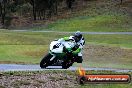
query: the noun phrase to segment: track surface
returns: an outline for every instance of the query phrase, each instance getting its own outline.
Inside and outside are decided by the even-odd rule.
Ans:
[[[49,67],[45,69],[42,69],[38,66],[40,65],[25,65],[11,64],[0,64],[0,70],[1,72],[5,71],[3,72],[8,71],[37,71],[50,70],[76,70],[79,68],[77,67],[71,67],[68,69],[61,69],[61,66],[49,66]],[[86,70],[105,70],[109,71],[122,72],[132,72],[132,70],[120,69],[106,68],[83,68]]]

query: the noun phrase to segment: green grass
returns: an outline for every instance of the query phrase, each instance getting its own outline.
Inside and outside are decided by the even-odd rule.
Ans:
[[[123,16],[119,15],[97,15],[99,16],[91,17],[89,16],[77,17],[69,19],[59,20],[51,24],[50,23],[46,29],[56,31],[76,31],[78,30],[83,31],[104,32],[125,32],[132,31],[132,21],[131,23],[130,19],[125,19],[128,17],[121,15]]]
[[[57,38],[58,38],[64,34],[60,33],[61,34],[53,33],[43,33],[35,32],[37,33],[31,32],[17,32],[7,31],[3,30],[5,31],[0,31],[0,45],[45,45],[46,44],[47,45],[48,44],[53,40]]]
[[[72,35],[71,33],[67,34],[61,33],[56,33],[52,32],[50,33],[34,32],[20,32],[4,31],[0,31],[0,45],[46,45],[50,44],[50,43],[52,40],[67,36]],[[97,35],[99,34],[94,35],[84,34],[85,39],[88,44],[95,44],[99,45],[97,44],[108,45],[121,47],[128,48],[132,48],[132,40],[131,42],[132,36],[130,35]]]
[[[0,45],[0,63],[17,63],[26,64],[24,63],[29,64],[34,64],[39,63],[41,59],[46,53],[48,49],[49,48],[45,45]]]
[[[84,35],[85,38],[88,44],[101,45],[107,45],[120,47],[125,48],[132,48],[132,40],[131,42],[132,36],[130,35]]]

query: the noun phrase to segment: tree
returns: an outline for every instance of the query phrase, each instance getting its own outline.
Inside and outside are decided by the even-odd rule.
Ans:
[[[4,26],[6,21],[7,22],[11,19],[10,15],[11,17],[11,13],[15,11],[14,9],[16,8],[16,5],[13,5],[16,3],[14,2],[18,0],[0,0],[0,10],[1,22]]]
[[[122,1],[124,0],[121,0],[121,5],[122,3]]]
[[[67,7],[70,9],[72,8],[73,4],[73,2],[76,0],[66,0]]]
[[[35,4],[36,6],[35,0],[25,0],[28,2],[32,5],[33,9],[32,12],[33,10],[33,17],[35,21],[36,19],[36,13]]]
[[[33,9],[32,12],[33,10],[33,16],[35,21],[37,18],[41,20],[41,19],[45,19],[46,15],[47,12],[48,17],[50,17],[52,13],[57,14],[57,0],[25,0],[28,2],[32,5]]]
[[[1,22],[4,26],[5,20],[6,10],[6,6],[7,0],[1,0],[0,2],[0,6],[1,12],[0,10],[1,18]]]
[[[0,1],[0,18],[2,15],[2,3]]]

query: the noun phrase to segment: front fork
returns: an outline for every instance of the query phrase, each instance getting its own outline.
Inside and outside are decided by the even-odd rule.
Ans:
[[[51,61],[56,57],[54,54],[53,57],[49,60]]]

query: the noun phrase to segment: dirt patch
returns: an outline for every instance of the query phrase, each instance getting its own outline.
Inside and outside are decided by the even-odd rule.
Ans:
[[[0,86],[7,88],[70,88],[68,87],[72,88],[76,88],[78,85],[76,79],[76,77],[75,76],[64,73],[59,73],[61,72],[55,73],[57,72],[53,73],[55,72],[44,73],[38,72],[39,73],[30,72],[26,72],[26,75],[25,73],[21,74],[15,74],[14,76],[14,73],[10,73],[7,75],[5,75],[1,74],[0,77]]]
[[[20,54],[33,57],[39,57],[44,55],[44,53],[49,53],[43,50],[39,50],[41,51],[29,51],[23,52]]]
[[[24,62],[20,62],[10,61],[0,61],[0,64],[26,64]],[[1,87],[0,86],[0,88],[1,88]]]
[[[86,47],[85,45],[84,52],[84,60],[90,62],[97,62],[104,63],[102,62],[107,63],[111,63],[115,64],[117,63],[124,64],[128,64],[132,63],[132,59],[131,61],[132,55],[132,49],[123,49],[119,47],[113,47],[101,45],[87,45]]]

